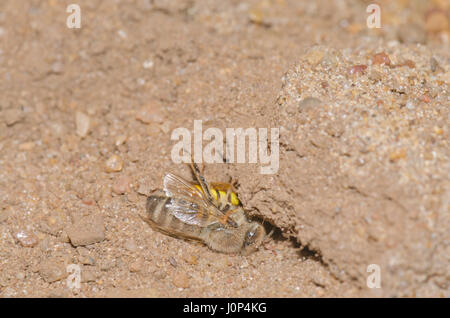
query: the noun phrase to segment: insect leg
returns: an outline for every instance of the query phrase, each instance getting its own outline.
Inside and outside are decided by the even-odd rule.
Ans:
[[[225,224],[229,223],[228,224],[233,227],[237,227],[238,226],[236,222],[232,219],[230,218],[231,214],[235,213],[237,209],[232,209],[234,210],[230,210],[226,211],[224,215],[220,218],[220,222],[225,225]]]

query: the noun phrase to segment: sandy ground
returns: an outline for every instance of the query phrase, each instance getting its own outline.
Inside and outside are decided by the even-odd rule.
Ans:
[[[82,29],[66,28],[66,6],[75,1],[8,1],[0,3],[0,297],[363,297],[423,296],[448,297],[450,275],[449,160],[448,129],[449,110],[449,6],[447,1],[378,1],[382,9],[381,29],[368,29],[366,23],[368,1],[300,1],[278,0],[250,1],[119,1],[78,1],[82,11]],[[138,216],[143,213],[147,194],[162,187],[162,178],[167,171],[192,179],[188,166],[171,162],[171,132],[179,126],[193,130],[193,120],[202,120],[204,128],[280,127],[279,170],[274,175],[261,175],[259,164],[212,164],[203,166],[206,179],[225,182],[236,179],[239,197],[252,216],[266,219],[276,231],[272,239],[250,256],[217,254],[203,245],[182,241],[154,231]],[[381,289],[367,287],[368,265],[375,264],[380,269]],[[67,282],[71,263],[81,269],[81,288],[70,288]]]

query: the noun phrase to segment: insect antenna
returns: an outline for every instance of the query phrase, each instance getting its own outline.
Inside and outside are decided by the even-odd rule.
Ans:
[[[213,202],[213,198],[211,192],[209,184],[207,183],[205,179],[202,175],[199,168],[195,162],[192,153],[191,155],[191,163],[190,165],[193,172],[203,191],[208,201]]]

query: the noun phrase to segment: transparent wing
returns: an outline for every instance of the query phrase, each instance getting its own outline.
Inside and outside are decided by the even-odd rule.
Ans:
[[[202,192],[195,187],[191,182],[187,181],[182,178],[172,174],[168,172],[164,177],[163,183],[166,196],[171,197],[183,199],[188,202],[196,203],[199,207],[205,207],[206,209],[209,205]]]
[[[182,199],[171,198],[173,199],[166,204],[166,209],[168,213],[170,213],[175,217],[184,223],[197,226],[204,227],[209,225],[218,221],[215,217],[209,214],[206,209],[203,208],[192,202],[186,201]]]
[[[206,200],[202,192],[197,189],[193,184],[187,181],[182,178],[169,173],[164,178],[164,190],[167,196],[173,198],[166,205],[167,211],[184,223],[204,227],[208,226],[214,223],[220,222],[219,216],[222,214],[217,208]]]

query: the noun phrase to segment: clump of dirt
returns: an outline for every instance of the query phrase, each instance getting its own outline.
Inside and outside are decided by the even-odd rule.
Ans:
[[[446,290],[448,281],[448,257],[445,243],[448,238],[448,154],[448,81],[449,71],[432,65],[445,65],[449,57],[446,52],[437,53],[423,47],[391,46],[385,49],[377,47],[354,50],[336,50],[316,46],[299,58],[298,62],[285,76],[276,108],[279,115],[273,126],[281,126],[281,152],[279,173],[272,183],[260,177],[257,184],[246,197],[247,206],[254,207],[310,248],[319,251],[331,271],[339,278],[357,280],[362,287],[366,285],[365,274],[370,263],[378,264],[382,270],[384,296],[438,295]],[[384,54],[385,63],[379,63],[379,55]]]
[[[61,1],[4,1],[0,2],[0,273],[0,296],[6,297],[205,297],[448,296],[448,162],[448,122],[449,49],[448,4],[444,1],[381,1],[382,28],[367,28],[367,1],[308,1],[286,0],[215,1],[79,0],[82,18],[81,29],[68,29],[66,4]],[[207,181],[237,181],[238,195],[251,215],[275,229],[273,238],[248,257],[215,253],[206,247],[169,237],[152,230],[139,216],[145,209],[146,196],[162,186],[162,176],[168,171],[190,179],[189,167],[171,162],[172,131],[180,126],[192,130],[194,120],[202,120],[203,128],[280,127],[280,165],[276,174],[262,176],[258,164],[213,164],[204,166]],[[370,289],[366,283],[369,264],[379,264],[381,272],[381,288]]]

